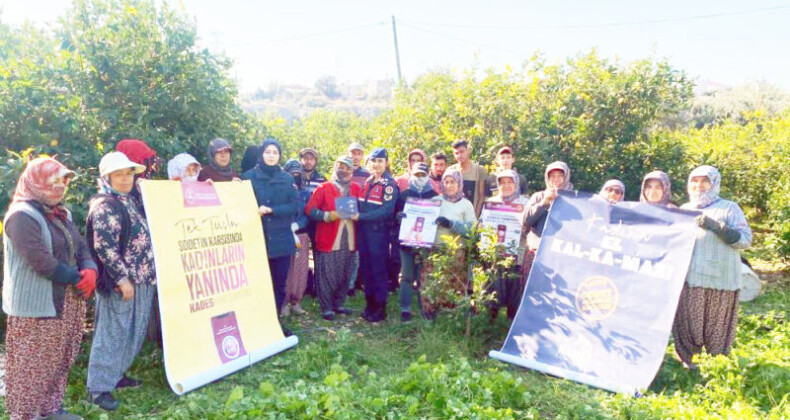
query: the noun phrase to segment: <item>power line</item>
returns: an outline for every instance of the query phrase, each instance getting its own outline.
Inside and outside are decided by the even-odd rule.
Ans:
[[[488,25],[455,24],[451,23],[433,23],[427,22],[401,21],[416,25],[435,26],[477,29],[576,29],[610,27],[664,23],[697,20],[760,13],[764,12],[790,9],[790,4],[770,7],[752,9],[730,12],[715,13],[672,18],[665,18],[634,21],[625,21],[594,24],[549,25],[539,26],[528,25],[516,26]]]
[[[520,57],[524,57],[524,54],[514,51],[506,49],[493,45],[481,43],[471,40],[435,31],[423,28],[410,24],[400,22],[400,25],[403,26],[427,33],[440,36],[451,39],[461,42],[478,46],[480,46],[495,50],[498,50],[507,53]]]
[[[246,43],[233,45],[231,48],[235,47],[260,44],[280,42],[284,42],[308,38],[328,35],[370,28],[389,24],[385,21],[371,24],[360,25],[324,31],[304,34],[288,37],[251,41]]]

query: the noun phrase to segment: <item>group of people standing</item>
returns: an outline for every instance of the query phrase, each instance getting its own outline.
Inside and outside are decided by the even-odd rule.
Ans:
[[[386,148],[375,148],[366,155],[361,144],[353,142],[343,154],[334,158],[329,180],[318,172],[319,151],[309,147],[299,151],[299,158],[282,162],[282,147],[277,140],[269,138],[245,151],[240,173],[231,168],[233,148],[224,138],[209,142],[206,166],[187,153],[176,155],[166,165],[171,180],[221,182],[249,179],[259,207],[277,309],[280,316],[305,313],[300,303],[312,278],[322,317],[328,320],[353,313],[345,305],[346,297],[361,284],[367,304],[360,316],[372,324],[386,319],[388,294],[398,288],[401,321],[412,320],[412,307],[429,270],[421,252],[398,243],[397,234],[409,198],[441,200],[435,250],[441,250],[447,237],[467,235],[479,219],[484,202],[522,204],[524,230],[513,274],[496,281],[497,302],[491,309],[494,318],[503,306],[511,319],[518,308],[525,283],[549,211],[560,190],[573,190],[569,165],[558,161],[545,167],[545,189],[527,195],[527,179],[514,169],[515,152],[507,146],[497,150],[494,174],[471,160],[469,144],[462,139],[452,144],[453,166],[443,152],[429,156],[419,148],[409,152],[406,172],[393,177]],[[152,178],[164,162],[143,140],[126,139],[99,161],[98,193],[91,199],[84,239],[63,203],[68,184],[77,175],[52,157],[31,159],[20,177],[3,225],[4,260],[3,309],[8,316],[5,408],[12,419],[47,418],[79,418],[60,407],[69,371],[79,350],[88,299],[97,290],[93,341],[88,366],[87,388],[91,402],[111,411],[120,405],[111,392],[117,388],[140,386],[140,381],[126,375],[145,338],[150,316],[158,316],[154,298],[156,277],[150,235],[137,181]],[[709,353],[726,353],[732,344],[737,320],[740,263],[738,251],[751,245],[751,230],[738,204],[719,197],[721,174],[712,166],[701,166],[690,173],[688,180],[689,202],[680,207],[701,212],[696,219],[700,229],[673,327],[675,346],[681,361],[693,368],[692,356],[705,347]],[[639,201],[672,208],[670,179],[665,172],[653,171],[643,177]],[[605,182],[599,195],[612,204],[624,200],[625,186],[619,179]],[[437,308],[417,298],[420,315],[431,320]]]

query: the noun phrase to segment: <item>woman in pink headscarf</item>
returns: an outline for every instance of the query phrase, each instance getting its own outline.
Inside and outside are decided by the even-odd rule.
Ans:
[[[4,219],[3,243],[4,249],[3,310],[8,316],[6,343],[6,411],[11,419],[30,419],[57,415],[66,418],[70,415],[62,409],[62,400],[66,387],[69,372],[79,351],[86,309],[84,300],[92,294],[96,284],[97,270],[87,245],[72,221],[71,214],[62,204],[69,182],[76,174],[56,160],[49,158],[38,158],[30,161],[19,179],[11,205]]]

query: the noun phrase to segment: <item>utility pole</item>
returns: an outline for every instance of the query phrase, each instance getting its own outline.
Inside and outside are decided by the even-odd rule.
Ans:
[[[392,14],[392,26],[394,41],[395,51],[395,55],[397,67],[398,77],[398,84],[401,84],[403,81],[401,70],[399,55],[398,43],[395,18]]]

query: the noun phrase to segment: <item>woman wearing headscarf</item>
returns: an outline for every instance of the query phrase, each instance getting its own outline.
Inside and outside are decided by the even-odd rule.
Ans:
[[[145,141],[138,139],[123,139],[116,146],[116,151],[122,152],[125,155],[133,162],[145,167],[144,171],[134,176],[135,184],[130,195],[138,201],[139,207],[142,213],[145,217],[145,211],[139,186],[140,181],[144,179],[153,179],[155,174],[164,164],[164,160],[157,155],[156,151],[151,148]],[[147,336],[148,341],[155,342],[161,349],[162,345],[161,323],[158,302],[155,291],[153,302],[153,308]]]
[[[737,323],[738,293],[740,287],[741,265],[739,250],[749,247],[752,241],[752,233],[742,210],[737,203],[719,197],[721,177],[717,169],[708,165],[698,167],[691,172],[688,179],[689,202],[680,207],[685,209],[702,211],[696,218],[699,230],[685,284],[681,293],[673,327],[673,335],[677,354],[686,367],[694,368],[693,356],[701,351],[704,346],[709,355],[727,354],[734,341]]]
[[[427,163],[427,155],[422,149],[416,148],[411,150],[407,156],[407,164],[405,172],[397,177],[395,179],[400,191],[403,192],[409,188],[411,176],[411,170],[414,165],[421,162]]]
[[[154,174],[159,170],[159,166],[163,163],[162,159],[158,157],[156,152],[144,141],[140,139],[124,139],[116,144],[116,151],[122,152],[131,161],[145,167],[144,171],[135,175],[135,186],[130,194],[142,204],[141,195],[136,183],[141,179],[153,179]]]
[[[640,202],[669,207],[676,208],[674,204],[670,202],[671,198],[671,183],[669,177],[665,172],[657,170],[649,173],[644,176],[641,187],[640,198]]]
[[[61,407],[69,372],[79,351],[86,310],[84,299],[89,298],[95,288],[97,269],[84,240],[72,222],[71,214],[62,203],[68,185],[75,173],[56,160],[49,158],[37,158],[30,161],[19,178],[12,201],[3,223],[3,280],[2,307],[7,316],[5,381],[6,387],[5,407],[10,419],[29,419],[53,416],[68,418],[79,418],[64,411]]]
[[[298,194],[294,186],[294,180],[291,175],[283,171],[279,164],[281,156],[281,147],[279,142],[272,138],[266,138],[261,145],[261,153],[257,166],[241,175],[243,179],[250,180],[259,206],[258,212],[261,216],[272,279],[277,313],[280,314],[285,300],[287,278],[291,263],[291,257],[296,251],[296,247],[291,226],[297,216],[297,212],[302,211]]]
[[[103,273],[98,283],[95,312],[96,320],[87,373],[87,386],[91,402],[107,410],[116,410],[120,403],[110,393],[117,388],[140,386],[141,382],[126,375],[140,349],[145,338],[152,307],[155,288],[156,275],[150,233],[140,205],[131,195],[135,187],[135,176],[144,172],[146,167],[132,162],[121,152],[111,152],[104,156],[99,163],[99,193],[91,201],[86,230],[90,247]]]
[[[296,253],[292,257],[289,272],[286,283],[286,290],[285,305],[282,309],[282,316],[288,316],[292,313],[303,316],[306,312],[300,305],[307,287],[309,267],[309,252],[310,244],[307,229],[309,221],[303,210],[309,199],[310,194],[303,181],[303,168],[297,159],[289,159],[283,167],[284,171],[292,176],[299,196],[300,202],[298,206],[299,210],[291,227],[298,241]]]
[[[168,176],[169,180],[190,181],[197,181],[202,170],[200,163],[191,155],[187,153],[178,154],[168,161],[167,168]]]
[[[220,138],[215,138],[209,143],[207,152],[208,158],[208,164],[202,168],[198,177],[198,181],[206,181],[210,179],[215,182],[222,182],[231,181],[235,178],[239,178],[238,173],[232,168],[231,163],[232,154],[233,150],[227,140]]]
[[[446,247],[445,236],[460,236],[467,235],[476,222],[476,216],[474,206],[471,201],[464,197],[463,180],[461,172],[455,169],[447,169],[442,177],[442,188],[440,213],[436,221],[438,226],[435,247],[440,253]],[[458,275],[452,282],[457,292],[462,293],[467,290],[468,268],[465,255],[461,254],[457,255],[456,266],[451,270]],[[436,309],[444,302],[432,302],[423,295],[420,299],[424,317],[432,320],[436,314]],[[426,265],[425,269],[426,273],[431,272],[433,268]]]
[[[546,189],[534,193],[530,198],[524,224],[524,230],[528,233],[526,253],[522,261],[522,282],[526,281],[528,275],[537,250],[549,211],[560,190],[570,191],[574,189],[571,180],[571,171],[569,167],[565,162],[559,161],[555,161],[547,166],[544,173],[544,177]]]
[[[509,319],[513,319],[520,303],[524,285],[520,276],[514,277],[512,273],[499,271],[492,287],[496,291],[497,301],[491,306],[491,316],[494,320],[498,315],[499,309],[503,306],[507,308],[507,315]],[[520,220],[524,220],[528,206],[529,198],[520,194],[520,176],[514,169],[500,170],[496,175],[498,190],[497,194],[486,200],[486,203],[505,204],[521,208]],[[523,232],[515,250],[515,268],[509,271],[520,273],[524,255],[526,251],[526,232]]]
[[[241,175],[250,170],[254,169],[260,159],[261,153],[261,145],[253,145],[247,147],[243,156],[241,164]]]
[[[401,266],[400,306],[401,312],[401,321],[406,322],[410,320],[412,316],[411,308],[414,294],[420,288],[422,262],[419,249],[404,245],[400,245],[399,249]],[[430,181],[428,164],[424,162],[417,162],[411,168],[411,176],[408,181],[408,188],[402,191],[396,205],[396,232],[400,231],[400,224],[406,216],[403,212],[406,203],[409,198],[420,199],[430,199],[439,195],[434,191]]]
[[[333,320],[336,315],[348,315],[352,312],[344,306],[349,284],[348,280],[355,265],[355,256],[357,252],[355,221],[357,217],[342,219],[338,213],[336,203],[339,198],[351,198],[355,200],[360,196],[361,188],[358,184],[352,182],[353,170],[353,162],[349,156],[341,156],[336,159],[331,179],[319,185],[310,198],[305,210],[309,217],[316,222],[316,258],[315,262],[317,281],[317,296],[324,320]]]
[[[615,204],[624,201],[625,189],[624,183],[619,180],[615,179],[611,179],[606,181],[598,195],[606,200],[611,204]]]

